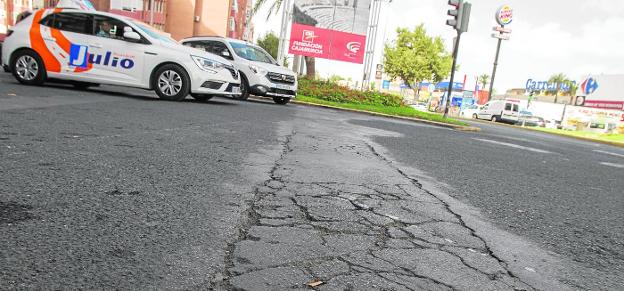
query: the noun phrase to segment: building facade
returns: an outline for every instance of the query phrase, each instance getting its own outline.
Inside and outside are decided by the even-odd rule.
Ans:
[[[154,27],[169,34],[175,39],[179,40],[183,38],[202,35],[219,36],[224,36],[251,41],[253,37],[253,28],[251,22],[251,11],[254,0],[91,0],[96,9],[130,17],[150,24]],[[59,0],[0,0],[0,42],[6,33],[14,23],[15,16],[24,11],[43,8],[54,7]]]

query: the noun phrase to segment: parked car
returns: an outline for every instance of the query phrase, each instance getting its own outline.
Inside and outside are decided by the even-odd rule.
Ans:
[[[428,107],[427,103],[421,102],[417,102],[411,105],[410,106],[415,109],[419,111],[428,112]]]
[[[545,127],[546,126],[546,122],[545,121],[542,117],[534,116],[531,114],[521,114],[516,124],[516,125],[533,126],[541,127]]]
[[[460,112],[460,117],[469,117],[475,119],[479,118],[477,117],[478,113],[481,108],[480,106],[476,105],[471,105],[463,108]]]
[[[501,122],[514,123],[518,122],[520,101],[513,99],[508,99],[504,100],[494,100],[490,101],[481,107],[476,116],[480,119],[485,119],[490,120],[493,122]]]
[[[236,67],[240,72],[241,76],[241,89],[242,93],[239,99],[246,100],[250,94],[272,97],[275,103],[280,104],[287,104],[291,99],[296,97],[298,84],[296,74],[289,69],[281,66],[273,59],[270,54],[260,47],[250,43],[235,39],[215,36],[213,37],[193,37],[181,40],[181,43],[187,46],[202,49],[213,54],[223,57],[233,62]]]
[[[160,98],[168,100],[182,100],[190,93],[195,99],[205,100],[215,95],[240,95],[240,75],[231,62],[221,57],[182,45],[152,28],[148,25],[127,17],[92,10],[72,9],[65,7],[57,7],[57,9],[42,9],[28,16],[14,26],[12,32],[5,40],[2,47],[2,65],[11,72],[20,83],[28,85],[39,85],[48,80],[57,79],[70,82],[77,87],[84,88],[99,84],[119,85],[154,90]]]
[[[553,119],[549,120],[545,120],[545,127],[550,128],[558,129],[562,129],[563,127],[561,123],[561,121]]]

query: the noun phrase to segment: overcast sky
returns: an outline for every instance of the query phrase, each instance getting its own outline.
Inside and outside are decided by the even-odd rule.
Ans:
[[[510,88],[524,88],[527,79],[542,80],[547,79],[552,74],[561,72],[578,81],[583,76],[590,74],[624,74],[624,1],[618,0],[511,0],[507,1],[485,0],[473,0],[469,31],[462,36],[458,63],[462,66],[457,80],[462,81],[464,75],[468,75],[468,83],[474,82],[474,76],[484,73],[491,74],[497,41],[491,37],[492,27],[496,25],[494,14],[498,7],[507,3],[514,9],[514,21],[507,27],[512,29],[511,40],[503,41],[495,84],[496,91],[503,92]],[[394,0],[391,4],[385,3],[381,13],[380,28],[378,33],[376,63],[382,60],[382,44],[393,40],[396,35],[395,31],[397,27],[414,27],[422,22],[430,35],[443,37],[449,52],[452,48],[453,30],[445,24],[448,6],[445,0]],[[318,60],[317,71],[324,76],[337,74],[357,80],[362,78],[363,66],[336,61]],[[254,20],[256,38],[271,30],[278,32],[281,17],[272,17],[267,23],[265,11],[260,11]]]

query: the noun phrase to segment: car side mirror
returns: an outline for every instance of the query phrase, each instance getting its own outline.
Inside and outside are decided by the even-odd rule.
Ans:
[[[221,53],[221,57],[222,55],[223,57],[228,59],[232,59],[232,57],[229,51],[225,50],[224,49]]]
[[[134,41],[140,41],[141,39],[140,35],[136,32],[132,31],[124,31],[123,37],[126,39]]]

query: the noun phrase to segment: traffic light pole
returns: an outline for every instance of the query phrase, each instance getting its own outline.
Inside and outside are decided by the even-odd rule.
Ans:
[[[496,72],[498,61],[499,55],[502,39],[499,38],[498,41],[493,68],[488,95],[488,101],[490,101],[492,97],[492,94],[493,88]]]
[[[445,103],[444,115],[442,117],[447,118],[451,101],[452,96],[452,92],[454,80],[455,71],[459,45],[462,32],[458,31],[457,33],[457,37],[454,45],[452,66],[449,84],[446,98]]]

